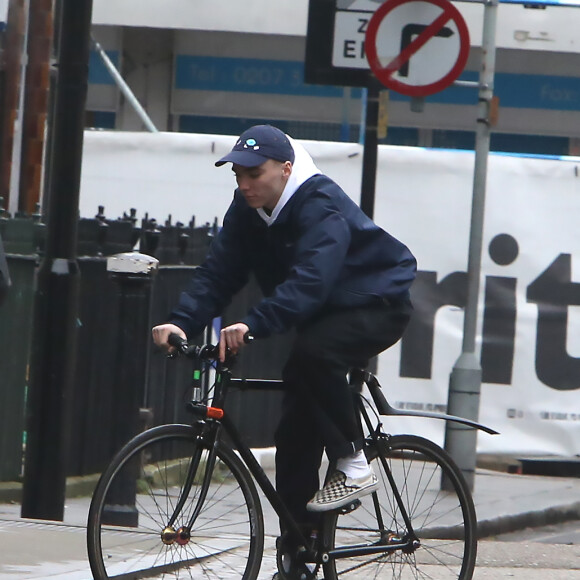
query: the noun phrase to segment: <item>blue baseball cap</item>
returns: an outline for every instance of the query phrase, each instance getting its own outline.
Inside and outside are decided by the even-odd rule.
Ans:
[[[230,152],[215,163],[218,168],[228,162],[247,167],[255,167],[261,165],[270,158],[282,162],[289,161],[294,164],[295,155],[291,144],[287,136],[280,130],[270,125],[258,125],[250,128],[242,134]]]

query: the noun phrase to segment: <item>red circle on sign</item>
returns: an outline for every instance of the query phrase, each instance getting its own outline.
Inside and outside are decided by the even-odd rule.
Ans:
[[[469,34],[467,26],[459,10],[447,0],[388,0],[375,11],[369,22],[365,38],[365,50],[370,67],[376,77],[383,85],[400,93],[414,97],[426,96],[442,90],[451,84],[461,73],[465,66],[469,53]],[[423,85],[409,85],[391,76],[404,65],[410,58],[417,51],[442,28],[448,20],[453,20],[457,27],[460,39],[460,47],[458,57],[453,67],[444,77],[434,82]],[[443,9],[443,13],[397,56],[388,65],[384,66],[379,62],[376,43],[378,30],[385,17],[394,9],[401,5],[417,1],[435,5]]]

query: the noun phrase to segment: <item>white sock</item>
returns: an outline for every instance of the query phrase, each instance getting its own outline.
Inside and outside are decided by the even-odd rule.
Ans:
[[[348,478],[357,479],[366,477],[370,474],[371,470],[363,450],[360,450],[352,455],[337,459],[337,470],[343,472]]]

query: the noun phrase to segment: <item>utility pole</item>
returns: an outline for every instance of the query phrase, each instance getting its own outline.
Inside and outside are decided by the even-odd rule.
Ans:
[[[24,90],[24,108],[22,116],[22,140],[20,160],[20,170],[18,208],[21,213],[33,214],[40,199],[42,186],[44,147],[49,86],[51,48],[53,33],[53,0],[35,0],[30,3],[27,42],[27,52],[28,60],[26,71]]]
[[[60,0],[57,4],[57,59],[58,69],[49,132],[50,151],[47,184],[47,229],[45,253],[38,272],[33,327],[30,379],[27,409],[27,438],[21,516],[30,518],[62,520],[64,516],[69,407],[75,369],[79,274],[76,251],[78,210],[83,143],[84,119],[87,90],[92,0]]]
[[[476,350],[477,321],[480,279],[486,187],[487,165],[490,144],[492,99],[495,67],[495,40],[498,0],[485,0],[482,45],[482,56],[479,80],[479,92],[471,221],[467,279],[467,298],[464,317],[462,352],[452,370],[450,377],[448,400],[448,414],[461,416],[474,421],[478,420],[481,386],[481,365]],[[477,430],[456,423],[447,422],[445,434],[445,446],[460,468],[472,491],[474,486],[476,460]]]

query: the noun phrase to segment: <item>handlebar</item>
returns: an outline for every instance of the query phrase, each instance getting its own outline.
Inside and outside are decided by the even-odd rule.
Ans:
[[[196,359],[200,359],[206,362],[213,362],[219,358],[219,347],[216,345],[206,344],[208,345],[198,345],[190,344],[178,334],[173,333],[168,336],[168,343],[176,349],[178,355],[183,355],[189,358]]]
[[[207,345],[195,345],[191,344],[180,336],[177,334],[173,333],[168,336],[168,343],[176,349],[178,354],[182,354],[189,358],[202,360],[206,362],[215,362],[219,357],[219,345],[205,344]],[[248,331],[244,336],[244,341],[247,345],[255,339]]]

